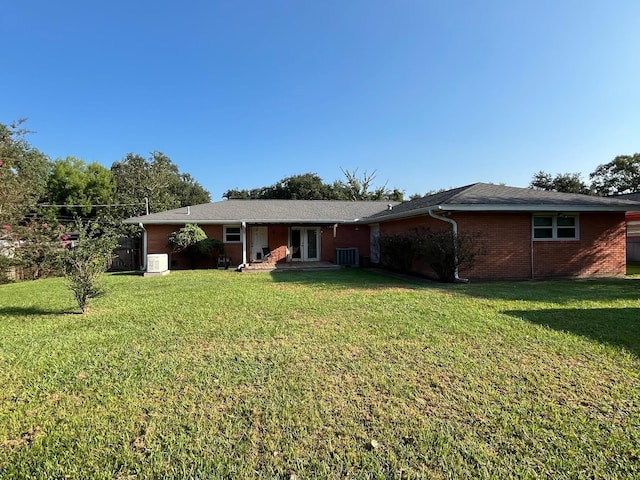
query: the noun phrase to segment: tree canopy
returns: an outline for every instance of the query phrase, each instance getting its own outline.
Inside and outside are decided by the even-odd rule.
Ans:
[[[590,174],[594,190],[600,195],[623,194],[640,192],[640,152],[633,155],[623,155],[615,157],[612,161],[598,166],[594,172]]]
[[[594,194],[602,196],[640,192],[640,154],[636,153],[632,155],[622,155],[615,157],[612,161],[598,166],[589,176],[591,181],[590,186],[583,181],[580,173],[572,173],[558,174],[554,176],[546,172],[540,171],[533,175],[529,188],[570,193]]]
[[[120,218],[126,218],[144,213],[146,198],[148,202],[150,213],[172,209],[188,205],[210,202],[210,195],[190,174],[181,174],[177,166],[165,155],[161,152],[152,152],[148,160],[138,154],[128,153],[122,161],[114,162],[111,168],[116,187],[115,196],[115,203],[123,205],[120,211]]]
[[[570,193],[590,194],[592,191],[588,185],[582,180],[580,173],[572,173],[558,174],[554,176],[541,170],[534,175],[529,187],[538,190],[543,190]]]
[[[372,183],[375,178],[375,171],[371,174],[364,173],[363,177],[358,177],[357,169],[352,172],[348,170],[342,170],[347,182],[337,180],[330,184],[325,182],[315,173],[307,173],[286,177],[272,185],[250,190],[240,190],[236,189],[228,190],[223,194],[224,199],[286,199],[309,200],[380,200],[403,201],[403,192],[396,188],[392,190],[387,189],[386,185],[372,189]]]
[[[56,159],[52,165],[51,173],[48,179],[46,192],[42,199],[44,202],[59,205],[68,205],[63,213],[73,216],[87,215],[96,210],[92,206],[112,203],[116,185],[111,171],[97,162],[87,164],[83,160],[69,156],[64,159]]]
[[[0,224],[11,224],[21,221],[28,212],[34,209],[40,197],[45,193],[50,164],[47,156],[30,145],[24,137],[28,132],[20,127],[24,119],[13,124],[7,125],[0,123]]]
[[[52,161],[24,139],[28,131],[22,127],[24,119],[8,125],[0,123],[0,225],[16,225],[24,222],[30,217],[51,223],[79,218],[98,220],[120,230],[130,230],[122,226],[123,219],[145,213],[147,200],[151,213],[184,206],[211,202],[210,195],[190,174],[181,172],[169,157],[160,152],[152,152],[148,158],[132,153],[127,154],[122,160],[114,162],[110,169],[96,162],[88,163],[81,159],[70,156]]]

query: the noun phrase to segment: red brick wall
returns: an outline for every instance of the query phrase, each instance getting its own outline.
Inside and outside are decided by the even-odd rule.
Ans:
[[[534,241],[534,274],[536,278],[541,278],[559,276],[601,276],[624,275],[626,271],[626,234],[625,216],[623,212],[584,213],[579,216],[580,234],[580,239],[572,241]]]
[[[155,254],[170,253],[170,250],[168,246],[168,240],[169,234],[177,230],[183,226],[181,225],[144,225],[147,232],[147,254]]]
[[[270,225],[268,228],[268,242],[272,257],[271,261],[279,263],[287,262],[289,231],[288,226],[276,225]]]
[[[503,213],[460,212],[450,215],[458,224],[459,234],[478,234],[478,244],[483,247],[483,253],[476,258],[474,267],[460,270],[460,277],[474,279],[532,279],[532,252],[533,256],[533,278],[584,276],[601,276],[624,275],[626,267],[626,247],[624,213],[583,213],[579,215],[580,239],[563,241],[531,241],[531,213]],[[380,224],[380,235],[408,232],[416,228],[447,229],[452,228],[444,222],[426,216]],[[416,273],[433,274],[428,267],[415,262],[413,268]]]
[[[473,268],[461,268],[459,273],[462,278],[503,279],[526,279],[531,278],[531,234],[532,218],[530,213],[476,213],[463,212],[452,215],[453,219],[457,221],[460,234],[477,235],[477,245],[481,250],[482,254],[477,256]]]
[[[370,256],[370,230],[368,225],[340,225],[335,229],[336,235],[334,238],[334,227],[332,226],[323,226],[321,230],[321,261],[336,262],[335,255],[336,248],[358,248],[358,252],[361,257]]]

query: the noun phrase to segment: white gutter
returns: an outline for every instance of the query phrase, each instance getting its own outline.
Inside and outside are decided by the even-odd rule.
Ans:
[[[529,212],[533,211],[550,212],[554,211],[589,212],[602,212],[629,211],[635,206],[631,205],[609,205],[569,204],[518,204],[506,205],[484,204],[478,204],[474,205],[441,205],[436,208],[445,211],[483,211],[506,212],[519,212],[524,211]]]
[[[454,261],[455,265],[454,276],[454,281],[461,283],[468,283],[469,279],[461,279],[459,276],[458,267],[457,244],[458,229],[457,224],[453,219],[437,215],[434,213],[434,209],[429,209],[428,213],[432,217],[436,219],[444,221],[452,225],[454,248]]]
[[[142,266],[141,270],[146,272],[147,264],[147,232],[145,228],[144,227],[143,223],[139,223],[139,227],[142,228],[143,232],[142,251]]]

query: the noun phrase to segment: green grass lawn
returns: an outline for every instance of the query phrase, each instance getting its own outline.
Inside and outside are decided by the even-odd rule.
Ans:
[[[413,284],[356,269],[329,272],[239,274],[228,271],[175,272],[157,279],[124,274],[107,276],[108,294],[91,303],[88,315],[74,314],[75,304],[61,279],[55,279],[0,286],[0,478],[144,479],[151,478],[572,478],[640,478],[640,279],[455,285]]]

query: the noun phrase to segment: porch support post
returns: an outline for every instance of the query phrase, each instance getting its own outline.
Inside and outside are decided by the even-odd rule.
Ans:
[[[139,227],[141,228],[143,232],[142,245],[142,255],[141,262],[141,266],[140,270],[142,271],[146,271],[147,265],[147,260],[148,242],[147,231],[144,227],[143,223],[139,223]]]
[[[242,252],[242,263],[243,265],[247,263],[247,237],[246,233],[247,227],[246,222],[243,221],[241,224],[241,230]]]

